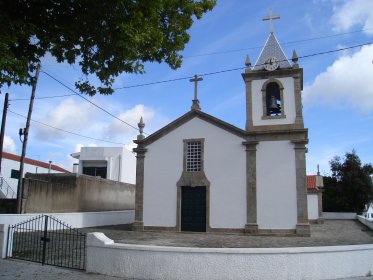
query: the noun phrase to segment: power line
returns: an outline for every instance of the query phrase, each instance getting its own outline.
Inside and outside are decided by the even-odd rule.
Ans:
[[[187,77],[183,77],[172,79],[158,81],[140,84],[133,85],[114,88],[114,90],[127,89],[152,85],[185,80],[192,78],[194,76],[189,76]],[[41,72],[47,75],[74,93],[74,94],[65,95],[61,95],[46,97],[40,97],[35,99],[57,98],[69,96],[73,96],[77,95],[99,108],[103,109],[89,100],[84,98],[81,94],[77,92],[50,74],[42,70]],[[342,48],[308,55],[300,56],[297,58],[306,58],[314,56],[336,52],[359,47],[367,45],[371,45],[373,42],[368,42],[370,43],[361,44],[349,47]],[[237,68],[229,69],[202,74],[198,76],[205,76],[223,73],[233,71],[245,69],[247,67],[239,67]],[[372,29],[363,29],[363,30],[344,33],[337,34],[333,35],[316,37],[317,38],[323,38],[337,36],[347,34],[354,33],[362,31],[371,30]],[[313,40],[314,38],[309,39],[305,39],[296,41],[291,42],[298,42],[302,41]],[[137,131],[137,128],[127,123],[122,120],[117,119],[136,129]],[[30,100],[28,99],[11,99],[11,101],[20,100]],[[259,64],[256,66],[260,66],[263,64]],[[290,61],[290,58],[286,59]],[[255,48],[257,47],[252,47]]]
[[[366,28],[368,29],[363,29],[349,32],[327,35],[302,39],[291,41],[281,43],[281,45],[290,45],[298,43],[311,41],[316,40],[329,38],[341,36],[356,33],[360,33],[360,32],[373,30],[373,28]],[[208,53],[204,53],[187,56],[183,57],[186,58],[190,58],[215,55],[230,53],[239,52],[255,49],[259,49],[263,47],[264,46],[253,46],[253,47],[237,49],[226,50],[224,51],[220,51]]]
[[[298,59],[306,58],[321,55],[337,52],[360,47],[373,44],[373,42],[367,42],[369,43],[365,43],[348,47],[340,48],[338,49],[321,52],[316,53],[307,55],[299,56]],[[181,80],[189,79],[193,77],[194,76],[189,76],[187,77],[183,77],[174,79],[158,81],[149,83],[140,84],[116,88],[113,90],[126,89],[138,87],[142,87],[144,86],[151,85],[165,83]],[[203,73],[204,74],[199,74],[199,76],[206,76],[218,74],[245,69],[247,67],[239,67],[237,68],[227,69],[218,71]],[[261,66],[266,64],[264,63],[262,64],[258,64],[255,66]],[[291,58],[287,58],[285,61],[291,60]]]
[[[107,113],[113,117],[117,119],[135,129],[138,130],[136,127],[118,118],[106,110],[84,97],[79,93],[74,90],[48,73],[42,70],[41,72],[47,75],[54,80],[69,90],[75,93],[70,96],[77,95],[89,102],[93,105]],[[115,88],[114,90],[127,89],[152,85],[172,82],[189,79],[194,76],[188,76],[172,79],[158,81],[146,83],[127,86]],[[369,45],[373,44],[372,42],[365,43],[356,45],[348,47],[341,48],[307,55],[299,56],[298,59],[308,58],[311,57],[337,52]],[[218,74],[245,69],[247,67],[239,67],[235,68],[227,69],[217,71],[204,73],[198,76],[206,76]],[[257,64],[256,66],[261,66],[265,64],[265,63],[261,64]],[[291,60],[291,58],[287,58],[285,61]],[[54,97],[60,97],[59,95]],[[53,98],[54,96],[49,97]],[[71,95],[66,95],[69,96]]]
[[[95,138],[88,136],[83,135],[69,131],[59,128],[55,127],[45,123],[35,120],[31,119],[32,122],[40,124],[50,128],[64,132],[70,134],[81,137],[93,140],[110,143],[113,144],[126,145],[123,143],[115,142],[101,139]],[[27,117],[18,113],[11,111],[13,110],[8,110],[8,112],[10,112],[23,118],[27,118]]]
[[[33,99],[47,99],[60,98],[65,97],[78,95],[76,94],[67,94],[63,95],[49,96],[36,97]],[[28,101],[31,99],[27,98],[18,98],[14,99],[10,99],[10,101]]]
[[[138,131],[138,128],[119,118],[107,110],[101,107],[73,89],[64,83],[60,81],[59,80],[48,73],[42,70],[41,72],[45,74],[54,80],[58,83],[72,92],[86,101],[90,103],[97,108],[103,111],[112,117],[116,119],[130,127]],[[148,134],[144,132],[145,135],[149,135]]]

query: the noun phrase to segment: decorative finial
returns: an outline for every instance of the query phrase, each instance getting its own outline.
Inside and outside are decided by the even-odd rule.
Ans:
[[[298,57],[297,54],[295,50],[293,50],[292,59],[292,61],[295,65],[298,61]]]
[[[199,104],[198,95],[197,91],[198,81],[202,81],[203,79],[204,78],[197,76],[199,75],[195,75],[194,78],[190,79],[190,82],[194,82],[194,98],[192,102],[193,102],[191,108],[193,110],[201,110],[201,108]]]
[[[248,69],[249,68],[251,67],[251,61],[249,55],[246,56],[245,65]]]
[[[272,21],[278,19],[280,19],[280,16],[276,15],[273,15],[272,13],[272,9],[269,10],[269,15],[267,16],[265,16],[261,19],[264,21],[269,20],[270,22],[270,33],[273,33],[274,30]]]
[[[138,124],[139,129],[139,133],[140,133],[137,137],[138,140],[141,140],[145,138],[145,136],[143,134],[143,130],[145,126],[145,124],[141,115],[140,122]]]

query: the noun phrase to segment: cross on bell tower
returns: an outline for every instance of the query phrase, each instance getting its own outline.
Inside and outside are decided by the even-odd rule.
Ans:
[[[273,15],[272,13],[272,9],[269,10],[269,15],[267,16],[265,16],[261,19],[264,21],[269,20],[270,22],[270,33],[273,33],[274,29],[273,28],[273,22],[271,21],[278,19],[280,19],[280,16],[276,15]]]
[[[190,79],[190,82],[194,82],[194,98],[192,102],[193,102],[191,108],[192,109],[197,110],[201,110],[201,108],[199,104],[197,89],[198,85],[198,82],[203,80],[203,78],[197,75],[194,75],[194,78]]]

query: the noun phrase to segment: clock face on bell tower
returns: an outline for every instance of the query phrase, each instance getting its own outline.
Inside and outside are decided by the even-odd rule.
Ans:
[[[264,64],[264,69],[268,71],[272,71],[276,70],[279,66],[279,65],[278,61],[276,57],[272,56],[272,57],[267,58]]]

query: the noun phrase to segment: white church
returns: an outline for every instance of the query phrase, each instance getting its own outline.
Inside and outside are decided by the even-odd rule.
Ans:
[[[303,69],[299,67],[297,55],[293,52],[292,63],[288,60],[271,28],[269,36],[254,66],[246,58],[246,68],[242,76],[246,89],[246,130],[241,129],[203,112],[200,107],[197,92],[197,82],[202,79],[197,76],[190,81],[195,81],[195,95],[191,110],[169,124],[147,137],[143,135],[144,122],[139,123],[140,133],[135,141],[138,147],[134,149],[137,158],[136,169],[136,201],[134,230],[140,230],[210,232],[239,232],[251,235],[295,235],[310,236],[307,208],[306,169],[305,153],[308,140],[308,130],[304,127],[301,94],[303,86]],[[276,18],[269,15],[270,21]]]

